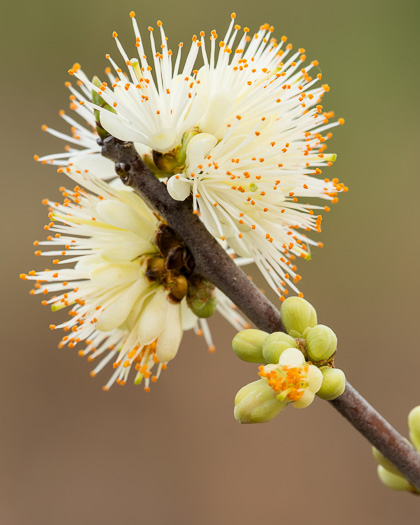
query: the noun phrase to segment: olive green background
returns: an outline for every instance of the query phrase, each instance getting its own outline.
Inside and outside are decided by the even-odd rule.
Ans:
[[[255,29],[266,21],[276,26],[276,37],[286,34],[296,47],[305,47],[310,60],[317,58],[330,91],[324,105],[346,119],[346,125],[336,129],[328,151],[338,152],[338,162],[326,175],[342,180],[351,187],[323,222],[323,249],[314,250],[313,261],[300,263],[303,293],[317,308],[320,322],[330,325],[340,338],[337,365],[343,368],[351,382],[405,435],[408,410],[420,403],[420,350],[418,340],[419,249],[418,245],[419,203],[419,33],[420,5],[419,1],[245,1],[111,2],[38,0],[31,2],[2,1],[1,31],[3,60],[1,89],[2,203],[2,355],[1,362],[0,525],[146,524],[196,525],[308,522],[326,525],[415,523],[420,513],[420,499],[388,490],[378,482],[369,445],[330,405],[318,399],[307,411],[288,409],[269,425],[241,426],[232,418],[235,391],[256,378],[256,366],[237,361],[229,346],[234,331],[220,318],[211,321],[218,352],[209,356],[203,341],[188,333],[177,357],[148,395],[132,384],[103,393],[107,370],[94,380],[89,377],[90,365],[70,349],[57,350],[59,335],[47,329],[55,316],[28,294],[29,286],[18,278],[19,273],[45,266],[33,253],[32,240],[43,238],[47,216],[40,199],[57,196],[65,177],[32,161],[32,155],[61,151],[64,144],[40,132],[43,122],[65,131],[57,111],[68,106],[67,69],[78,60],[89,75],[104,72],[106,51],[117,57],[111,32],[117,30],[128,49],[134,43],[128,11],[135,9],[142,31],[162,18],[172,46],[203,29],[223,35],[233,10],[238,12],[238,23]]]

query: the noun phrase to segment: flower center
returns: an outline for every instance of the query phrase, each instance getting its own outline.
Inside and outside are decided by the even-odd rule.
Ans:
[[[308,365],[297,367],[293,367],[285,365],[284,366],[268,369],[268,367],[261,366],[259,374],[262,377],[266,378],[269,385],[277,394],[277,398],[282,401],[286,399],[286,398],[291,401],[296,401],[300,399],[308,385],[307,377]]]

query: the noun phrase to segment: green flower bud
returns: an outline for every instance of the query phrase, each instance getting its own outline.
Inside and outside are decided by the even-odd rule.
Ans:
[[[275,391],[267,384],[266,380],[260,379],[243,387],[237,394],[235,398],[235,403],[234,416],[237,421],[244,424],[253,423],[261,423],[271,421],[287,404],[287,402],[277,400]]]
[[[417,406],[410,411],[408,418],[408,424],[410,432],[410,438],[413,444],[418,451],[420,451],[420,406]]]
[[[205,302],[197,300],[192,300],[189,305],[191,309],[196,316],[200,318],[207,318],[212,316],[215,312],[217,308],[217,301],[216,297],[211,297]]]
[[[381,482],[388,487],[394,490],[401,491],[413,491],[413,487],[408,481],[399,474],[395,474],[389,471],[380,464],[377,469],[378,476]]]
[[[388,471],[399,476],[401,476],[400,472],[391,464],[389,460],[384,457],[375,447],[372,447],[372,452],[375,459],[379,465],[380,465]]]
[[[296,348],[296,342],[294,338],[282,332],[274,332],[267,337],[264,342],[262,348],[262,352],[263,358],[265,363],[270,364],[278,364],[281,353],[288,348]]]
[[[188,282],[187,300],[187,304],[194,314],[201,318],[207,318],[213,315],[217,307],[217,300],[215,296],[215,287],[208,281],[204,279],[196,277],[192,277]]]
[[[342,395],[345,389],[346,380],[344,372],[340,369],[324,366],[320,368],[323,378],[322,386],[316,394],[321,398],[325,400],[332,400]]]
[[[232,347],[237,356],[244,361],[255,363],[264,363],[262,351],[263,344],[268,335],[266,332],[254,329],[248,329],[240,332],[235,336],[232,342]]]
[[[317,325],[310,330],[307,334],[306,341],[308,354],[311,359],[315,362],[327,360],[333,355],[337,348],[337,338],[334,332],[329,327],[322,325]]]
[[[296,297],[290,297],[283,302],[281,308],[281,318],[286,329],[289,334],[297,337],[301,337],[307,327],[313,327],[317,325],[317,317],[316,312],[312,305],[302,298]]]

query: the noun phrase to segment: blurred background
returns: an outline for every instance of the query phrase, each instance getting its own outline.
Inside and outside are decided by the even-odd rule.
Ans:
[[[420,351],[417,339],[420,252],[417,231],[420,218],[418,190],[419,108],[417,100],[420,78],[418,63],[420,2],[413,1],[354,0],[348,3],[329,0],[235,2],[231,0],[159,2],[74,0],[67,3],[44,0],[18,2],[5,1],[2,7],[1,31],[3,62],[2,99],[3,201],[0,209],[3,245],[1,400],[1,458],[0,525],[54,525],[130,523],[171,524],[243,524],[305,520],[318,524],[392,524],[414,522],[420,500],[411,495],[391,492],[379,483],[368,443],[327,403],[317,400],[309,410],[288,409],[268,425],[240,426],[232,416],[235,391],[256,378],[256,366],[238,361],[229,345],[234,332],[221,318],[210,321],[218,350],[210,356],[203,341],[187,333],[178,356],[148,395],[132,384],[103,393],[106,371],[94,380],[89,377],[90,365],[70,349],[57,350],[59,334],[48,329],[55,316],[28,293],[29,285],[19,280],[19,273],[41,268],[31,242],[43,237],[46,212],[40,201],[45,197],[57,198],[65,177],[52,168],[34,163],[33,155],[62,151],[63,143],[41,132],[42,123],[66,132],[57,110],[68,107],[67,70],[77,60],[89,75],[104,73],[106,52],[116,53],[111,33],[115,29],[128,49],[134,43],[128,11],[135,9],[142,31],[162,18],[172,46],[202,30],[224,32],[234,10],[239,24],[255,29],[265,21],[275,26],[277,38],[285,34],[296,47],[306,47],[308,59],[319,59],[324,79],[332,88],[324,105],[346,119],[346,125],[336,129],[328,151],[338,153],[338,160],[327,176],[341,179],[351,188],[323,221],[323,249],[314,250],[312,261],[300,263],[301,291],[317,307],[319,321],[332,326],[339,338],[338,366],[344,369],[351,383],[406,436],[408,411],[420,402]]]

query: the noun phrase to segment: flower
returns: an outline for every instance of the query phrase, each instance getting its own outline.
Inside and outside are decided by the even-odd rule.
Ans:
[[[332,135],[330,129],[344,122],[343,118],[332,121],[333,112],[325,112],[321,104],[322,98],[330,89],[327,84],[321,84],[322,75],[317,71],[318,61],[313,61],[304,67],[306,56],[304,48],[294,51],[284,35],[279,41],[272,37],[273,27],[265,23],[251,39],[247,26],[242,33],[234,12],[224,39],[219,42],[216,31],[211,32],[208,51],[204,31],[194,37],[182,72],[180,67],[181,47],[174,64],[161,21],[157,21],[162,49],[157,51],[153,28],[149,27],[152,59],[148,61],[135,17],[131,12],[139,59],[129,59],[116,34],[113,35],[127,68],[127,74],[107,55],[116,72],[116,78],[107,70],[109,82],[91,82],[77,63],[69,72],[78,78],[80,92],[72,88],[72,95],[87,112],[99,111],[100,126],[121,140],[133,141],[137,147],[149,148],[143,158],[151,171],[168,176],[168,191],[174,199],[183,200],[192,194],[194,213],[198,213],[209,231],[237,254],[254,261],[271,287],[284,300],[289,288],[299,294],[298,283],[301,279],[296,263],[297,258],[311,259],[311,246],[322,247],[322,243],[308,237],[307,232],[321,232],[322,211],[330,212],[329,204],[338,202],[338,194],[349,189],[337,179],[320,178],[323,169],[334,162],[336,155],[326,153],[326,142]],[[204,64],[199,70],[193,68],[200,50]],[[92,102],[92,92],[104,101],[102,105]],[[312,199],[323,199],[328,205],[316,204]]]
[[[316,394],[321,387],[323,379],[321,371],[317,367],[306,362],[302,352],[295,348],[288,348],[281,353],[278,364],[270,364],[259,367],[261,379],[247,385],[240,389],[235,398],[234,416],[241,423],[257,423],[270,421],[290,403],[296,408],[305,408],[311,404]]]
[[[105,81],[99,88],[90,82],[79,68],[70,68],[69,73],[78,77],[87,89],[96,91],[110,107],[115,109],[115,113],[93,104],[86,98],[79,94],[80,103],[90,105],[100,112],[101,125],[111,134],[121,140],[137,142],[161,152],[166,152],[179,145],[183,134],[197,123],[198,119],[204,113],[205,100],[196,99],[197,81],[194,76],[193,68],[201,43],[197,37],[193,37],[191,46],[183,67],[180,66],[183,43],[179,44],[175,65],[172,59],[173,53],[168,44],[161,20],[157,23],[160,34],[160,48],[157,52],[153,28],[149,27],[151,49],[153,56],[152,61],[148,61],[133,10],[130,14],[132,19],[139,59],[129,59],[119,40],[116,32],[112,33],[130,75],[125,75],[122,70],[113,60],[110,55],[106,55],[117,73],[117,77],[110,88]],[[151,74],[154,66],[155,76]]]
[[[337,194],[348,189],[336,179],[319,179],[323,167],[331,165],[337,155],[325,153],[327,139],[332,136],[329,130],[345,121],[329,122],[334,113],[324,112],[320,103],[323,96],[330,89],[328,85],[316,86],[321,78],[320,72],[314,79],[308,73],[319,64],[315,61],[303,69],[302,64],[306,59],[303,48],[291,55],[292,45],[281,48],[287,39],[283,36],[279,43],[270,37],[273,29],[266,24],[250,40],[247,27],[238,44],[234,47],[240,28],[232,21],[224,40],[220,42],[217,58],[215,42],[217,34],[212,32],[210,58],[206,59],[203,37],[202,46],[205,64],[196,77],[200,80],[199,90],[206,90],[207,110],[197,126],[199,132],[187,144],[185,170],[169,179],[168,190],[174,199],[182,200],[192,194],[195,212],[200,211],[202,219],[213,236],[225,240],[239,255],[253,259],[273,289],[281,295],[286,293],[286,285],[299,293],[296,283],[301,279],[294,262],[297,257],[310,259],[310,245],[322,247],[322,243],[312,241],[303,231],[321,231],[321,216],[317,210],[331,211],[329,207],[306,203],[307,199],[320,198],[333,203],[338,201]]]
[[[68,307],[70,319],[58,325],[50,325],[52,329],[61,328],[66,332],[59,347],[67,345],[72,348],[79,344],[87,345],[78,352],[92,361],[99,357],[99,362],[90,375],[94,376],[113,360],[114,373],[104,387],[106,391],[114,383],[125,384],[131,369],[136,369],[135,384],[144,381],[147,392],[151,381],[155,382],[169,361],[175,357],[181,341],[184,329],[194,329],[205,336],[211,351],[214,347],[206,320],[197,318],[186,305],[187,282],[183,265],[172,271],[165,271],[163,258],[155,233],[158,228],[158,220],[139,197],[120,183],[122,189],[110,186],[100,179],[97,172],[86,169],[82,171],[70,166],[65,169],[68,176],[78,184],[73,191],[62,187],[64,204],[44,200],[49,209],[51,222],[45,227],[51,235],[43,242],[35,241],[35,245],[52,246],[52,251],[36,251],[36,255],[58,257],[52,261],[58,269],[20,274],[23,279],[36,281],[32,294],[55,294],[42,302],[51,305],[53,312]],[[246,323],[239,314],[232,315],[232,303],[218,291],[219,309],[235,326],[243,327]]]
[[[278,401],[284,401],[291,402],[294,407],[299,408],[305,408],[311,404],[316,394],[321,387],[323,378],[320,370],[316,366],[306,363],[305,359],[301,351],[295,348],[290,348],[283,351],[280,357],[278,365],[272,364],[260,367],[259,375],[267,380],[268,385],[272,388],[277,395]]]

